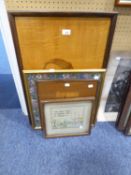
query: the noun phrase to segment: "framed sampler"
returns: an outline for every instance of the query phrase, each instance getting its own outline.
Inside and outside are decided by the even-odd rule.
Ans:
[[[94,102],[94,98],[74,98],[72,99],[67,99],[69,100],[64,99],[63,101],[63,99],[52,101],[54,100],[45,101],[41,101],[41,116],[45,119],[42,121],[44,121],[46,137],[58,137],[69,136],[82,135],[86,135],[90,133],[91,123],[91,118],[93,114]]]
[[[31,126],[35,129],[44,129],[42,125],[41,118],[40,102],[51,99],[54,100],[72,98],[84,98],[95,97],[95,114],[91,121],[91,125],[94,125],[96,121],[96,115],[99,104],[105,74],[108,62],[115,27],[117,18],[117,12],[106,13],[100,12],[9,12],[9,19],[14,42],[20,72],[26,99]],[[65,85],[63,87],[62,80]]]
[[[115,3],[116,6],[120,6],[123,7],[121,6],[126,7],[131,7],[131,0],[116,0]]]

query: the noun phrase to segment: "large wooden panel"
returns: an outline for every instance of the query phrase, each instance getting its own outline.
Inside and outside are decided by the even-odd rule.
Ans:
[[[105,51],[110,25],[110,18],[90,17],[85,18],[75,17],[27,17],[15,17],[16,26],[21,54],[23,66],[24,69],[38,69],[53,68],[57,69],[64,68],[82,69],[93,68],[102,68]],[[62,29],[71,29],[71,35],[62,35]],[[69,67],[65,66],[72,65]],[[44,65],[48,65],[47,67]]]

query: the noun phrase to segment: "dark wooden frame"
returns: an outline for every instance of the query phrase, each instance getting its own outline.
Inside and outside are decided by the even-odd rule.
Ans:
[[[115,29],[117,18],[118,13],[116,12],[107,13],[99,12],[8,12],[8,14],[11,30],[13,38],[15,48],[16,52],[19,69],[21,77],[23,87],[26,101],[27,109],[28,111],[30,124],[31,124],[33,128],[35,128],[34,124],[32,120],[31,113],[29,109],[29,105],[27,97],[26,89],[24,83],[24,76],[22,71],[23,69],[21,55],[20,51],[19,44],[16,27],[15,22],[15,17],[20,16],[35,16],[44,17],[42,16],[49,17],[84,17],[82,18],[91,17],[106,17],[111,18],[111,23],[109,32],[108,37],[105,53],[103,65],[103,68],[106,68],[107,66],[108,61],[111,47],[112,42]]]
[[[91,127],[92,129],[91,124],[92,119],[91,121],[91,119],[95,117],[93,117],[95,109],[94,105],[95,99],[94,97],[89,97],[91,98],[75,98],[61,99],[53,100],[55,99],[51,100],[42,101],[40,102],[41,114],[43,124],[45,127],[45,134],[46,138],[50,138],[63,137],[72,136],[76,136],[89,135],[91,132]],[[79,134],[66,134],[60,135],[62,134],[58,135],[58,133],[55,137],[54,135],[48,136],[46,130],[46,121],[44,113],[44,110],[42,110],[45,103],[46,104],[53,103],[57,103],[62,102],[60,103],[69,102],[80,102],[83,101],[90,101],[92,102],[92,106],[90,119],[89,126],[89,130],[90,131]]]
[[[115,6],[124,7],[131,7],[131,3],[121,3],[120,0],[115,0]]]
[[[117,129],[121,130],[119,131],[124,131],[125,128],[127,123],[128,119],[129,116],[127,116],[128,114],[129,107],[131,103],[131,84],[130,86],[131,81],[130,79],[127,89],[125,89],[125,97],[123,99],[123,104],[122,102],[121,107],[117,117],[117,120],[116,125]]]
[[[130,133],[131,127],[131,112],[130,112],[128,121],[126,127],[124,131],[125,135],[131,136],[131,131]]]

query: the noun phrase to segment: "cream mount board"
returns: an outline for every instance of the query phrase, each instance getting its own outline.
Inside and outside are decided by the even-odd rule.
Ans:
[[[44,11],[48,12],[55,11],[87,11],[85,12],[91,11],[95,12],[100,11],[108,12],[114,10],[119,12],[120,14],[118,18],[118,20],[115,33],[113,42],[112,46],[112,50],[114,51],[118,51],[122,50],[123,51],[127,51],[131,50],[131,9],[129,8],[118,7],[114,7],[114,4],[115,0],[92,0],[94,1],[86,0],[20,0],[22,1],[14,0],[5,0],[7,9],[9,11]]]

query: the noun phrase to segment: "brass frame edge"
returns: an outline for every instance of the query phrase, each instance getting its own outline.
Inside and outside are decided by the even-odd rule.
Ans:
[[[57,70],[53,69],[45,70],[39,69],[41,70],[23,70],[23,73],[27,74],[32,73],[82,73],[86,72],[84,73],[88,72],[86,73],[90,72],[94,73],[97,72],[101,72],[99,73],[103,72],[106,72],[106,69],[73,69],[75,70],[71,69],[72,70],[66,69],[61,69]]]

